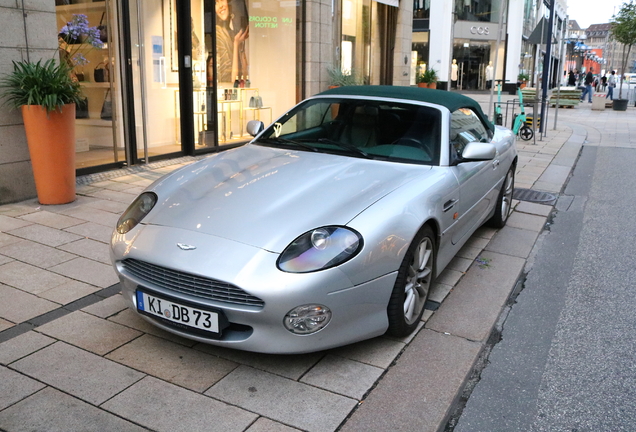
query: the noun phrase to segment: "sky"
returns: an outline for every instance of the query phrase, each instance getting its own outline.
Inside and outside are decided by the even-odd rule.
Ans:
[[[593,24],[597,24],[608,23],[613,15],[619,11],[620,7],[626,0],[567,0],[568,7],[567,12],[570,20],[576,20],[579,25],[582,29],[586,28]]]

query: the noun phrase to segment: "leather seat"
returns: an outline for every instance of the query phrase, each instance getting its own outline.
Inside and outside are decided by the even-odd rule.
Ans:
[[[344,127],[339,139],[340,142],[358,147],[371,147],[378,144],[378,130],[379,124],[378,111],[377,107],[357,106],[349,121]]]

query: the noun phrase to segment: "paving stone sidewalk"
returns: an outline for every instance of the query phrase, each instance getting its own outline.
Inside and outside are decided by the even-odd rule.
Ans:
[[[536,239],[544,226],[552,206],[518,201],[507,226],[500,231],[481,227],[439,278],[431,295],[433,310],[427,310],[418,333],[404,339],[381,337],[336,349],[311,354],[286,356],[255,354],[208,346],[163,332],[139,318],[124,306],[108,254],[109,237],[118,217],[143,188],[170,171],[194,160],[186,157],[177,164],[157,164],[132,172],[128,170],[78,179],[78,200],[62,206],[40,206],[35,199],[0,207],[0,429],[8,431],[53,430],[67,431],[140,430],[278,431],[393,430],[434,431],[445,421],[509,294],[524,267]],[[570,118],[536,144],[518,141],[517,187],[558,193],[565,182],[587,133],[579,130]],[[575,110],[587,115],[585,107]]]

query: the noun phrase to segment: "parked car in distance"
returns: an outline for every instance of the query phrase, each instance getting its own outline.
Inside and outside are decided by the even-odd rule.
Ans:
[[[139,195],[119,219],[111,240],[111,258],[122,285],[122,294],[131,308],[151,323],[167,331],[193,340],[226,347],[265,353],[303,353],[331,348],[382,335],[406,336],[414,331],[420,322],[431,284],[475,231],[485,223],[502,228],[510,215],[517,155],[513,132],[488,122],[476,101],[459,94],[419,88],[383,86],[338,87],[304,100],[265,128],[260,121],[249,122],[246,129],[256,137],[244,146],[220,152],[182,168],[155,182]]]

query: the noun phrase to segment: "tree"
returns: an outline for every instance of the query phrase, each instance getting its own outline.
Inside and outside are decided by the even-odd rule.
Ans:
[[[624,77],[625,69],[630,52],[633,45],[636,44],[636,4],[634,4],[634,0],[630,0],[629,3],[623,3],[617,15],[614,15],[611,20],[611,32],[615,40],[623,44],[622,69],[619,76]],[[621,100],[623,79],[620,80],[619,94],[619,98]]]

